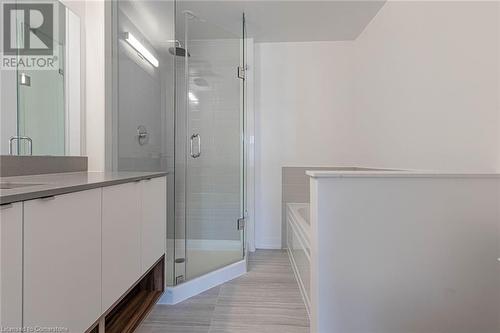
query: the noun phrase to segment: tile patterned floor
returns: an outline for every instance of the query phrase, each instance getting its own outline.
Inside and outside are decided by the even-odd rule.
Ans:
[[[288,256],[285,251],[271,250],[260,250],[249,255],[249,271],[246,275],[217,287],[197,296],[176,305],[156,305],[149,315],[135,333],[305,333],[309,333],[309,319],[289,262]]]

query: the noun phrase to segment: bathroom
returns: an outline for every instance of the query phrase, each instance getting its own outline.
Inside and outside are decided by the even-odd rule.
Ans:
[[[500,3],[496,1],[116,1],[20,1],[2,0],[0,94],[0,300],[0,328],[42,328],[70,332],[215,332],[496,333],[500,331]],[[32,57],[56,59],[56,68],[9,67],[6,59],[21,62]]]

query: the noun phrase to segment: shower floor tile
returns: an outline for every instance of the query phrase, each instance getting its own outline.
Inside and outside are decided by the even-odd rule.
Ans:
[[[249,272],[245,275],[176,305],[156,305],[141,326],[137,329],[136,333],[158,333],[162,332],[183,333],[255,333],[309,333],[309,319],[286,252],[278,250],[259,250],[254,253],[249,254]]]

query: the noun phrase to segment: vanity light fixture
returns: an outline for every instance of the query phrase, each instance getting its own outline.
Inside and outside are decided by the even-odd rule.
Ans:
[[[143,57],[150,63],[155,67],[159,67],[159,62],[157,58],[137,39],[129,32],[125,32],[124,35],[124,40],[132,47]]]

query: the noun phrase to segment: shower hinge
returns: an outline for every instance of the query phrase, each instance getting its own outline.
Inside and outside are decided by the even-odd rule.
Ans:
[[[183,283],[185,280],[184,275],[180,275],[176,277],[176,285]]]
[[[237,73],[238,78],[244,80],[245,80],[246,76],[246,71],[245,67],[241,66],[238,66]]]
[[[244,230],[246,222],[245,218],[239,218],[237,221],[237,230]]]

